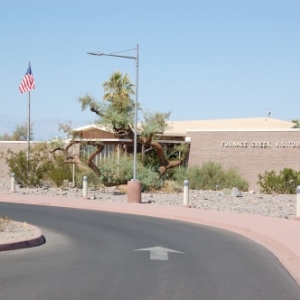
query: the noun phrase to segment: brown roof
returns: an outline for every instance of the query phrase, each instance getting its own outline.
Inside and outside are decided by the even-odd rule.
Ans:
[[[232,119],[210,120],[205,120],[183,121],[168,121],[169,126],[172,128],[164,132],[168,134],[175,133],[186,133],[187,131],[204,130],[202,131],[209,130],[261,130],[290,129],[295,127],[295,123],[271,118],[246,118],[244,119]]]

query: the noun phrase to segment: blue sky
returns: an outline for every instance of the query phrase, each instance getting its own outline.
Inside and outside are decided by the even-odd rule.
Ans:
[[[300,118],[300,16],[300,0],[184,0],[39,0],[0,0],[1,71],[0,76],[1,106],[0,115],[26,119],[28,95],[19,93],[18,87],[27,69],[30,60],[37,89],[31,92],[31,120],[55,118],[62,122],[72,120],[93,121],[96,116],[88,111],[82,112],[77,98],[88,93],[101,101],[103,94],[102,84],[116,70],[127,73],[134,84],[136,79],[134,60],[108,57],[99,57],[87,55],[90,50],[110,53],[134,48],[139,44],[140,63],[139,70],[139,101],[143,109],[162,112],[171,111],[171,120],[191,120],[265,117],[269,109],[273,118],[288,120]],[[135,50],[123,53],[123,55],[136,55]]]

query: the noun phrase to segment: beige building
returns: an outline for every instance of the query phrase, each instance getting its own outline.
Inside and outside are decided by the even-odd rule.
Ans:
[[[298,157],[300,153],[300,130],[295,128],[295,123],[269,118],[250,118],[246,119],[233,119],[189,121],[172,121],[168,122],[170,127],[159,140],[168,148],[177,143],[190,143],[190,151],[187,164],[191,166],[197,165],[201,166],[205,162],[212,161],[221,163],[224,168],[235,168],[249,183],[249,189],[253,189],[259,192],[258,179],[258,175],[271,170],[279,171],[285,168],[292,168],[296,170],[300,169],[300,161]],[[101,138],[106,143],[111,145],[105,146],[109,149],[103,155],[113,150],[113,144],[118,143],[123,143],[127,145],[129,152],[132,152],[132,143],[130,139],[119,139],[104,137],[103,132],[96,125],[92,125],[92,127],[88,126],[76,129],[82,132],[82,137],[87,138]],[[142,151],[141,147],[137,151]]]
[[[164,146],[172,148],[174,144],[182,143],[186,143],[190,144],[190,151],[187,162],[188,166],[201,165],[206,162],[212,161],[221,163],[224,168],[236,168],[239,172],[249,183],[249,189],[259,191],[258,180],[258,175],[271,170],[279,171],[285,168],[292,168],[296,170],[300,170],[300,129],[294,128],[295,123],[269,118],[252,118],[248,119],[209,120],[193,121],[172,121],[168,122],[170,127],[160,139]],[[108,130],[98,125],[93,124],[75,129],[84,140],[101,140],[105,145],[103,152],[96,158],[96,162],[100,159],[107,157],[114,151],[116,145],[120,144],[125,147],[127,152],[133,152],[133,147],[131,139],[118,139]],[[0,142],[0,152],[9,148],[15,151],[27,148],[26,142]],[[8,173],[7,166],[3,165],[3,161],[0,160],[0,177]],[[94,149],[86,147],[80,150],[88,154]],[[138,147],[138,152],[144,151],[142,147]]]
[[[258,174],[264,174],[264,172],[273,170],[277,172],[285,168],[291,168],[296,170],[300,170],[300,130],[292,127],[296,125],[291,122],[285,122],[272,119],[251,119],[247,120],[231,120],[215,123],[220,126],[212,129],[210,121],[205,128],[191,129],[187,129],[187,135],[191,141],[191,145],[188,166],[199,165],[209,161],[220,162],[224,168],[236,168],[239,172],[249,183],[249,189],[259,191],[258,178]],[[233,130],[232,126],[233,124],[237,125]]]

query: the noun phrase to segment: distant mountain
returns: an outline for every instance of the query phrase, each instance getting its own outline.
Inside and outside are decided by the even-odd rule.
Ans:
[[[32,119],[31,122],[33,125],[33,134],[34,140],[46,141],[56,137],[65,137],[64,133],[58,130],[58,123],[67,123],[67,121],[54,118],[50,118],[48,119]],[[6,133],[11,134],[15,129],[17,125],[21,125],[28,121],[26,118],[18,118],[4,115],[0,115],[0,136]],[[86,120],[76,120],[72,122],[72,127],[74,128],[87,125],[93,122]]]
[[[0,115],[0,135],[7,133],[12,133],[14,130],[17,124],[21,124],[25,122],[25,119],[13,117],[2,115]]]

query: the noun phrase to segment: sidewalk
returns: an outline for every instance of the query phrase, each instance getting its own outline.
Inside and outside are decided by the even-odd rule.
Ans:
[[[95,210],[111,212],[134,214],[183,221],[205,225],[227,230],[240,234],[253,240],[267,248],[274,254],[290,273],[300,286],[300,220],[287,220],[278,218],[264,217],[256,215],[220,212],[209,210],[204,210],[175,206],[165,206],[153,204],[115,203],[96,200],[84,199],[72,199],[60,197],[55,198],[51,197],[4,193],[0,192],[0,202],[44,205]]]

